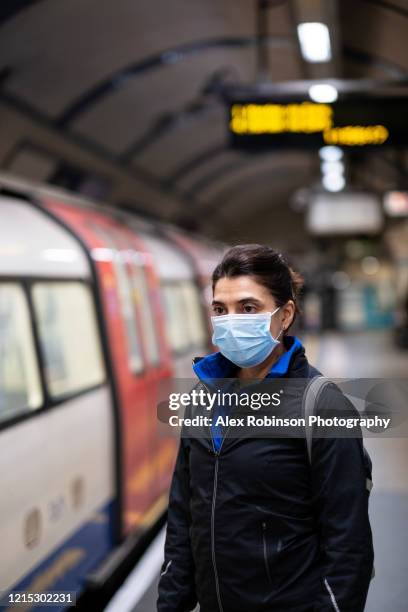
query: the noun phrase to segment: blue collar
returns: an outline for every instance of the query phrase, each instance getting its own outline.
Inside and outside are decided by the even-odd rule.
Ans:
[[[270,378],[274,377],[278,377],[287,374],[292,356],[299,348],[302,348],[302,345],[299,339],[295,336],[286,336],[284,342],[287,349],[286,352],[282,354],[278,360],[273,364],[266,377]]]
[[[198,378],[204,382],[210,383],[213,378],[223,379],[224,378],[234,378],[238,367],[219,352],[216,352],[204,357],[195,363],[193,363],[193,369]],[[283,340],[286,350],[272,366],[266,377],[270,378],[282,376],[287,374],[292,357],[295,352],[303,347],[299,339],[295,336],[285,336]]]

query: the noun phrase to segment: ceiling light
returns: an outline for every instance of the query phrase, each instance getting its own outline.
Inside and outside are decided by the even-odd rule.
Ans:
[[[302,23],[297,26],[298,37],[303,58],[309,62],[326,62],[331,60],[331,47],[328,27],[324,24],[319,22],[309,22],[307,23]]]
[[[345,186],[346,182],[344,176],[340,174],[336,173],[327,173],[322,178],[322,183],[324,187],[327,191],[333,192],[337,192],[342,190]]]
[[[333,173],[344,174],[344,164],[340,161],[325,161],[321,163],[321,169],[322,173],[326,174],[329,173]]]
[[[343,153],[342,149],[336,146],[325,146],[319,149],[319,154],[320,158],[324,161],[331,162],[335,162],[341,160],[343,157]]]
[[[338,96],[337,89],[333,85],[329,84],[314,84],[309,89],[309,95],[312,100],[318,103],[331,103],[336,101]]]

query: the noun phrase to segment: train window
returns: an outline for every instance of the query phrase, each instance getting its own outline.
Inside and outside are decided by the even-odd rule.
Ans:
[[[169,342],[172,349],[176,353],[185,351],[189,347],[190,343],[189,331],[186,327],[186,319],[184,301],[179,283],[170,283],[162,285],[162,293],[164,302],[164,306],[166,325],[166,330]]]
[[[159,363],[160,359],[160,355],[158,341],[154,321],[154,314],[151,307],[149,291],[145,274],[144,269],[136,265],[131,265],[131,277],[133,288],[133,293],[138,311],[142,320],[143,329],[143,333],[146,345],[146,350],[147,358],[150,364],[155,365]]]
[[[22,288],[16,284],[3,282],[0,286],[0,420],[4,421],[23,411],[35,410],[41,406],[43,401],[40,379],[29,315],[27,302]]]
[[[38,321],[40,341],[45,361],[45,375],[51,397],[55,398],[92,387],[102,382],[105,377],[100,342],[97,329],[95,312],[89,287],[78,281],[50,282],[36,282],[33,288],[33,299],[36,316]]]
[[[183,297],[185,314],[186,324],[191,342],[192,345],[197,347],[202,346],[206,343],[206,331],[204,326],[203,313],[198,289],[194,283],[190,281],[186,281],[181,284],[181,290]]]

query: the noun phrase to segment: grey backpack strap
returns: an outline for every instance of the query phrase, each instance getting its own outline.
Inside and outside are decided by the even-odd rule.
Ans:
[[[302,405],[302,415],[305,420],[305,433],[308,459],[310,464],[313,462],[311,460],[312,454],[313,427],[309,425],[309,417],[313,415],[317,404],[319,395],[324,387],[331,382],[329,379],[322,375],[317,375],[309,380],[304,391]],[[372,478],[366,477],[366,487],[369,493],[370,493],[373,486]],[[366,453],[366,449],[364,447],[364,453]]]
[[[322,375],[317,375],[309,380],[304,390],[302,404],[302,415],[305,420],[305,433],[308,459],[311,466],[312,452],[313,428],[309,424],[309,416],[313,415],[318,402],[318,398],[323,388],[331,381]],[[366,477],[366,487],[369,494],[373,485],[371,478]],[[372,580],[375,575],[375,567],[373,563],[371,578]]]
[[[318,397],[325,386],[331,381],[322,375],[317,375],[310,379],[307,384],[303,394],[302,407],[302,415],[305,420],[305,432],[307,451],[309,462],[311,464],[312,449],[313,429],[309,424],[309,417],[313,415],[317,404]]]

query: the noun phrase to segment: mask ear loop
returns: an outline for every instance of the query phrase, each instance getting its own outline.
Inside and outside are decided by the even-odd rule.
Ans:
[[[277,340],[278,340],[283,331],[285,331],[285,328],[283,327],[276,338],[274,339]],[[272,317],[281,307],[282,306],[280,306],[276,308],[271,314]]]
[[[283,326],[281,330],[276,338],[276,340],[278,340],[280,336],[282,333],[282,332],[286,331],[286,328],[284,327]],[[272,312],[272,315],[276,313],[281,307],[280,305],[279,307],[275,309],[276,310]]]
[[[285,327],[284,329],[283,327],[276,338],[277,341],[284,330],[285,332]]]

